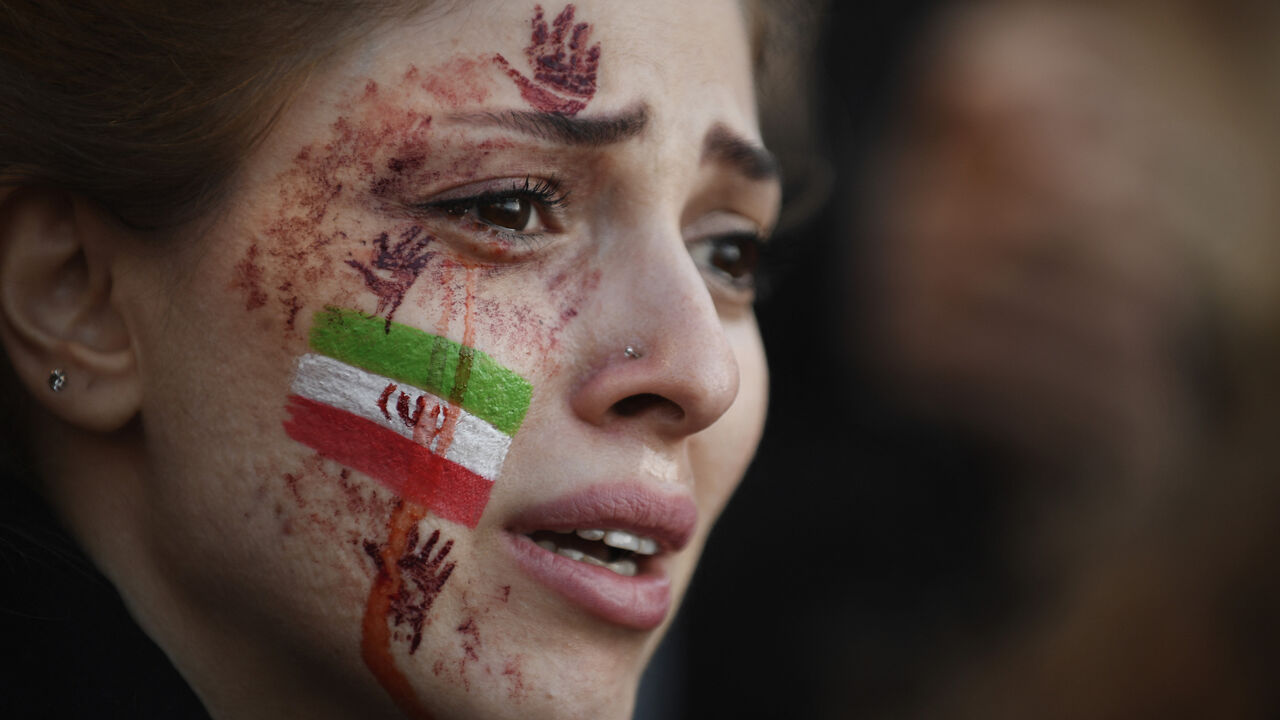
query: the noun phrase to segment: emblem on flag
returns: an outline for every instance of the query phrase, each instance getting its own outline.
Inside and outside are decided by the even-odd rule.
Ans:
[[[283,424],[288,436],[337,462],[374,478],[400,496],[427,508],[446,519],[473,528],[478,522],[514,435],[526,415],[532,393],[531,384],[481,351],[411,327],[352,310],[330,307],[314,315],[309,341],[311,352],[299,358],[287,408],[291,417]]]

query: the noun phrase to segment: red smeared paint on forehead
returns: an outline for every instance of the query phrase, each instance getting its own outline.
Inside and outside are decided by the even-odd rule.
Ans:
[[[484,102],[487,98],[489,81],[486,73],[491,71],[489,64],[478,58],[458,57],[439,67],[422,79],[420,87],[432,95],[435,100],[445,106],[455,109]]]

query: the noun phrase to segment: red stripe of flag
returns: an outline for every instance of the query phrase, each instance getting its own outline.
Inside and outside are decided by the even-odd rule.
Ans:
[[[374,478],[400,497],[428,508],[443,518],[472,528],[476,526],[487,503],[492,483],[481,476],[380,425],[342,410],[295,395],[290,395],[288,409],[292,418],[284,423],[285,430],[291,438],[310,447],[323,456]]]

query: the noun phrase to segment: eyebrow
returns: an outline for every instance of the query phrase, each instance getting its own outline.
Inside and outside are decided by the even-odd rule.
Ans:
[[[780,168],[776,157],[761,145],[748,140],[721,124],[718,123],[710,128],[704,140],[702,158],[703,162],[714,161],[732,166],[748,178],[754,180],[774,180],[780,178]]]
[[[612,115],[585,117],[574,117],[553,113],[515,110],[458,115],[451,119],[473,124],[500,127],[540,139],[573,146],[596,147],[620,143],[641,134],[648,125],[649,117],[649,108],[647,104],[639,103]]]

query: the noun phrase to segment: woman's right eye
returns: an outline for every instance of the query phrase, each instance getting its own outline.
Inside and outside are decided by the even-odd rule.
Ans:
[[[474,194],[450,197],[425,203],[420,207],[460,220],[469,221],[506,239],[528,238],[557,230],[557,214],[565,205],[566,196],[556,181],[530,178],[505,180],[480,186]]]

